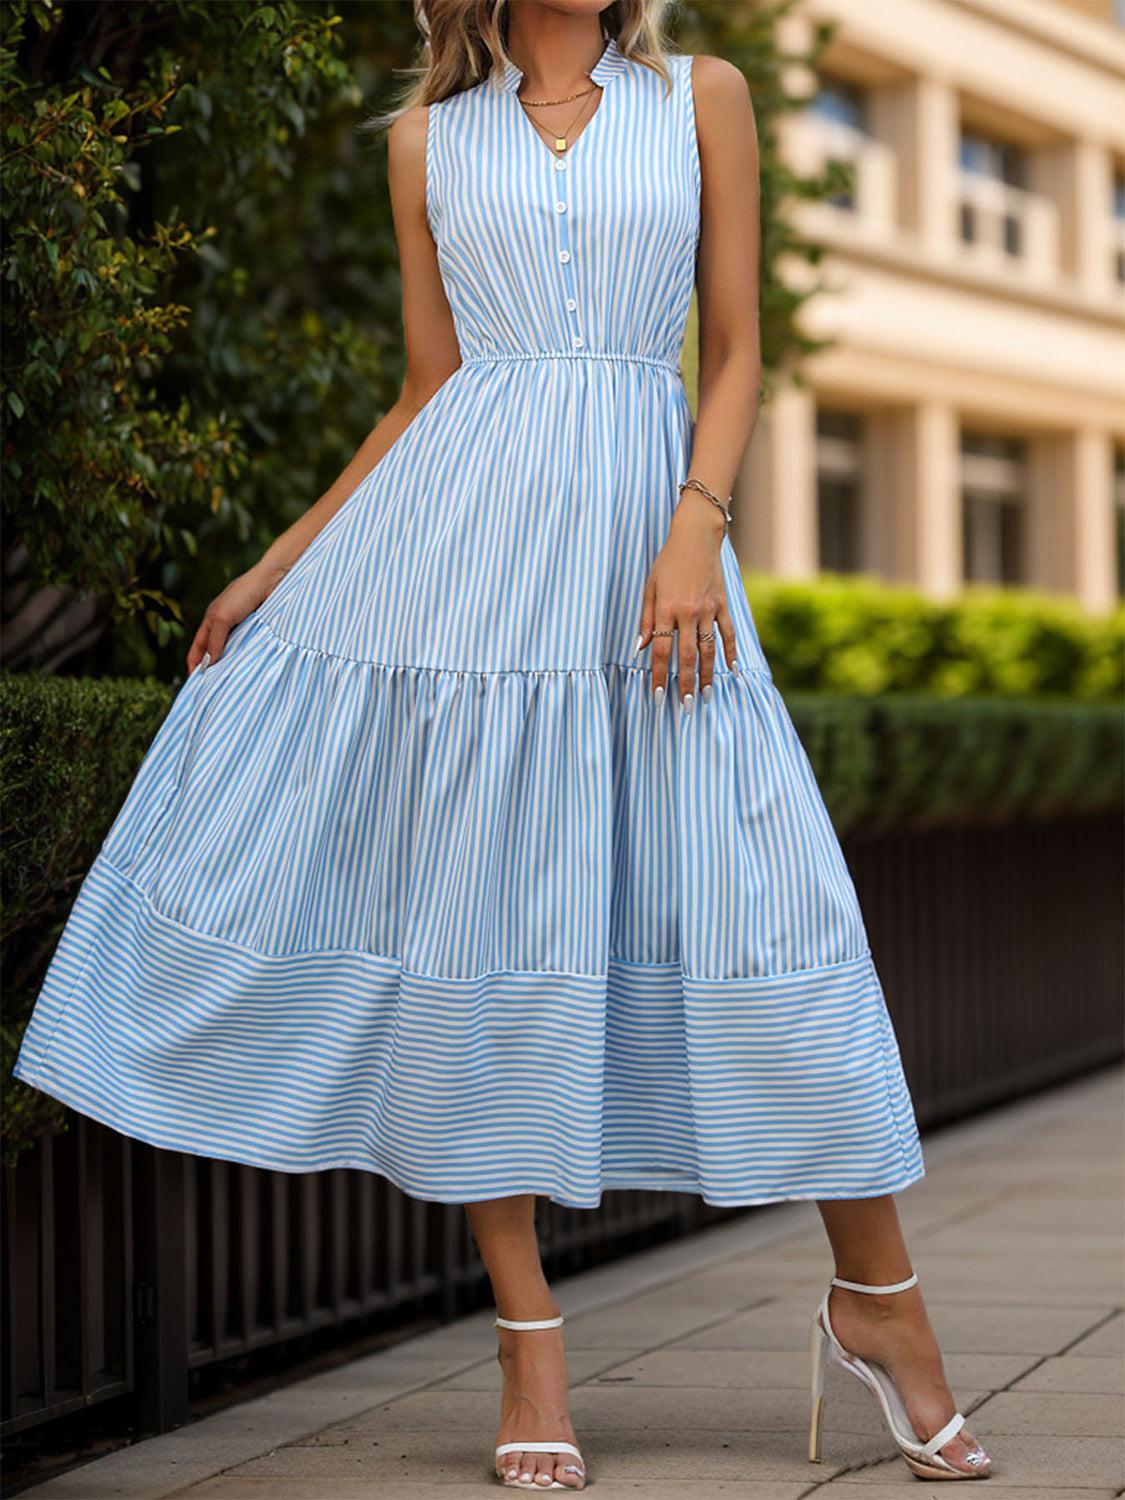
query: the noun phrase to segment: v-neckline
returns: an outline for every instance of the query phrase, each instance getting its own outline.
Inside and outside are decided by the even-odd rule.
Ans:
[[[552,162],[569,161],[593,128],[606,107],[606,86],[625,60],[614,39],[609,37],[598,60],[589,71],[589,77],[602,92],[590,117],[564,153],[557,153],[547,144],[533,122],[527,115],[524,107],[517,95],[524,74],[510,59],[506,58],[501,84],[513,97],[513,102],[526,130],[530,132],[538,146]]]

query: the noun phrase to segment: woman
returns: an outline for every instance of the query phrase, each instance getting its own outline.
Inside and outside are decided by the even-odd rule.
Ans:
[[[188,653],[189,672],[82,887],[25,1035],[15,1074],[122,1131],[158,1145],[295,1172],[349,1166],[378,1171],[418,1198],[465,1204],[495,1292],[504,1387],[495,1469],[506,1485],[582,1488],[585,1471],[568,1415],[561,1319],[536,1253],[534,1196],[590,1208],[613,1186],[693,1191],[718,1204],[818,1200],[839,1272],[814,1319],[812,1457],[817,1456],[821,1381],[832,1356],[875,1390],[902,1454],[918,1474],[979,1478],[989,1462],[956,1413],[890,1196],[923,1174],[915,1121],[853,887],[809,765],[764,658],[727,534],[729,493],[755,420],[758,396],[757,161],[753,115],[743,76],[720,59],[661,53],[661,0],[421,0],[430,64],[389,129],[390,187],[401,260],[408,372],[401,396],[333,486],[210,606]],[[700,312],[700,400],[693,425],[677,361],[693,285]]]

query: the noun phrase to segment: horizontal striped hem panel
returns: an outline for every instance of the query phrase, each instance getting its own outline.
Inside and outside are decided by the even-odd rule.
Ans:
[[[706,980],[686,976],[680,965],[609,961],[605,974],[494,971],[459,979],[412,973],[394,960],[358,950],[257,953],[163,916],[111,862],[99,856],[83,882],[13,1070],[16,1077],[128,1136],[165,1148],[292,1173],[349,1168],[378,1172],[413,1198],[456,1204],[532,1192],[569,1207],[597,1207],[606,1188],[667,1189],[727,1207],[795,1199],[867,1197],[898,1191],[924,1173],[913,1113],[870,953],[836,964],[761,978]]]

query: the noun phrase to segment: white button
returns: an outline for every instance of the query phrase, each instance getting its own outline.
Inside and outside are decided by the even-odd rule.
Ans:
[[[569,262],[570,258],[570,252],[564,249],[559,251],[558,258],[560,262],[565,263]]]
[[[557,213],[565,213],[567,206],[565,202],[561,200],[555,202],[555,209]]]
[[[584,343],[584,338],[580,335],[575,334],[573,337],[572,342],[575,347],[581,347]]]
[[[566,170],[568,164],[566,160],[560,159],[555,159],[554,166],[556,171],[561,171]]]
[[[572,297],[566,300],[566,306],[569,311],[575,311],[577,307],[576,299]]]

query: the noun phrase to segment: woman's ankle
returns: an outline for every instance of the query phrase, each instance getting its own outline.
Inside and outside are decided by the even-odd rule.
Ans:
[[[545,1287],[526,1290],[511,1291],[495,1298],[495,1312],[497,1316],[513,1321],[540,1321],[552,1319],[561,1316],[561,1311],[549,1287]]]

